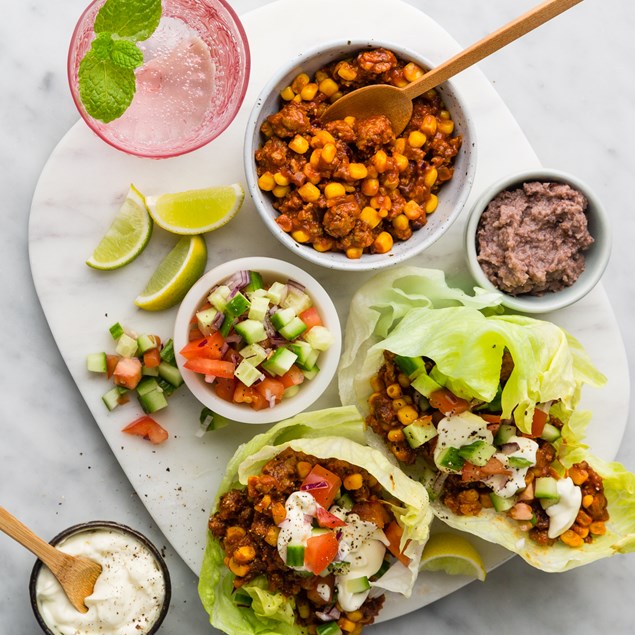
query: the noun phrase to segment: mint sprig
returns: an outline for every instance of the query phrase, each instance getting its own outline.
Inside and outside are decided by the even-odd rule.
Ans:
[[[161,0],[107,0],[96,16],[94,27],[96,35],[89,50],[81,61],[78,74],[80,98],[89,115],[105,123],[112,121],[118,118],[126,111],[133,99],[136,89],[135,69],[143,64],[143,54],[136,43],[150,37],[157,27],[161,18]]]

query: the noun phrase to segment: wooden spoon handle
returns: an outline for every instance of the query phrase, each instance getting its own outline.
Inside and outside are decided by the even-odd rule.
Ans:
[[[500,28],[425,74],[422,78],[413,82],[403,89],[404,93],[411,99],[424,93],[495,52],[582,1],[583,0],[547,0],[541,4]]]
[[[64,556],[61,552],[58,552],[55,548],[35,534],[27,527],[0,505],[0,530],[5,533],[25,547],[45,563],[49,568],[53,568],[60,563]]]

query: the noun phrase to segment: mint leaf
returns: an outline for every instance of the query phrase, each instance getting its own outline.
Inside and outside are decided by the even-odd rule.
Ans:
[[[114,40],[112,46],[110,53],[110,58],[114,64],[122,68],[133,69],[143,64],[144,59],[142,51],[133,43],[127,40]]]
[[[110,57],[112,48],[114,43],[109,33],[100,33],[92,43],[91,50],[99,59],[106,59]]]
[[[158,25],[161,17],[161,0],[107,0],[100,10],[96,18],[94,27],[95,33],[112,33],[124,38],[131,38],[137,41],[148,39]]]
[[[129,106],[134,96],[136,88],[134,69],[130,68],[125,68],[114,63],[110,57],[102,59],[92,48],[81,61],[79,69],[79,87],[81,99],[89,115],[105,123],[109,122],[121,116]]]

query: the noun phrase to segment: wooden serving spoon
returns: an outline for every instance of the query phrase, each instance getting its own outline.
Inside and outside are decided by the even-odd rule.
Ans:
[[[364,118],[376,115],[385,115],[391,122],[395,135],[399,134],[404,130],[412,115],[412,100],[495,52],[582,1],[583,0],[547,0],[474,44],[403,88],[382,84],[370,85],[355,90],[340,98],[323,113],[321,119],[326,122],[350,116]]]
[[[5,509],[0,506],[0,529],[34,554],[48,567],[59,582],[71,603],[80,612],[85,614],[88,610],[84,601],[93,592],[96,581],[102,570],[102,566],[87,558],[71,556],[62,552],[40,538]]]

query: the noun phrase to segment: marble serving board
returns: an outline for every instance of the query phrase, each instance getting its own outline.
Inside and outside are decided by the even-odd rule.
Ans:
[[[183,387],[171,397],[169,407],[155,415],[171,436],[161,447],[120,433],[123,426],[143,413],[134,401],[108,413],[100,397],[110,386],[103,377],[85,371],[86,354],[114,348],[107,328],[116,321],[136,331],[158,333],[164,340],[171,336],[177,309],[152,314],[139,310],[132,304],[160,260],[174,244],[176,238],[157,228],[147,249],[132,264],[113,272],[97,272],[83,264],[111,222],[132,181],[145,195],[245,181],[242,161],[244,129],[248,114],[267,79],[285,61],[327,39],[376,38],[418,50],[437,64],[454,54],[460,47],[441,27],[419,10],[398,0],[390,2],[391,19],[382,19],[387,5],[379,0],[321,0],[318,12],[309,0],[280,0],[241,16],[250,42],[252,58],[251,81],[243,107],[229,129],[209,146],[182,157],[157,162],[124,155],[97,139],[80,120],[54,150],[41,175],[32,203],[29,228],[29,253],[35,287],[57,345],[81,394],[96,422],[140,498],[170,542],[193,571],[198,572],[204,551],[208,513],[226,464],[238,445],[263,429],[248,425],[232,426],[199,438],[196,434],[201,406]],[[627,418],[629,395],[628,369],[622,340],[605,293],[600,286],[576,306],[546,316],[578,337],[609,380],[605,389],[586,392],[583,405],[603,414],[591,424],[589,442],[595,452],[608,460],[617,452]],[[473,117],[477,135],[478,169],[467,209],[486,186],[510,172],[540,166],[537,157],[499,96],[478,69],[469,69],[454,80]],[[317,277],[332,296],[344,325],[352,293],[373,274],[345,274],[313,266],[287,251],[265,230],[248,196],[237,218],[208,237],[208,268],[240,256],[272,256],[287,259]],[[462,242],[465,213],[439,242],[407,264],[444,269],[450,282],[469,286]],[[423,574],[410,600],[391,596],[380,618],[384,621],[419,608],[468,583],[468,578]],[[506,560],[510,554],[494,545],[475,540],[489,570]],[[339,406],[335,381],[313,408]]]

